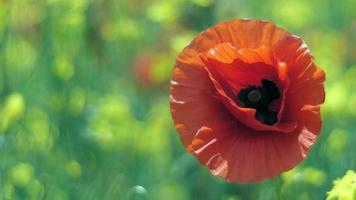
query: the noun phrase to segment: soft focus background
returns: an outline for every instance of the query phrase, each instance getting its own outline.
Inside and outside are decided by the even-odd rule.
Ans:
[[[322,134],[306,160],[296,168],[282,175],[278,187],[281,191],[283,199],[295,200],[356,200],[356,194],[356,123],[356,0],[350,0],[292,0],[288,1],[274,0],[255,1],[245,0],[38,0],[0,0],[0,200],[15,199],[36,199],[60,200],[64,199],[102,200],[118,199],[129,200],[269,200],[276,199],[274,184],[271,180],[254,184],[239,184],[227,183],[213,176],[185,151],[172,124],[168,103],[170,74],[177,54],[195,35],[217,22],[238,17],[259,18],[271,20],[304,39],[309,46],[317,64],[327,72],[326,92],[327,98],[323,110],[324,124]]]

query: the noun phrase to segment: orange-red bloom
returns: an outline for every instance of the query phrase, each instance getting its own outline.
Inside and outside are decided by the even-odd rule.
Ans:
[[[313,63],[313,58],[310,54],[308,48],[302,40],[270,22],[258,20],[242,20],[238,19],[220,23],[208,29],[199,35],[178,55],[171,80],[171,94],[170,98],[171,110],[175,125],[185,146],[201,163],[209,168],[212,174],[233,182],[254,182],[273,177],[284,171],[291,169],[305,158],[309,149],[315,142],[319,134],[321,127],[320,105],[324,102],[324,85],[325,73]]]

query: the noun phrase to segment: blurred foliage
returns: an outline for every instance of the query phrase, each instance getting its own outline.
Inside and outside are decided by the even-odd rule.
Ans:
[[[217,22],[235,18],[260,18],[273,21],[305,39],[316,59],[316,63],[326,70],[327,76],[326,88],[327,96],[323,112],[324,124],[322,134],[306,160],[299,166],[282,175],[281,190],[283,199],[312,200],[327,199],[355,200],[355,174],[351,170],[341,179],[334,180],[350,169],[356,170],[356,92],[356,61],[356,0],[333,1],[305,0],[278,1],[216,0],[49,0],[0,0],[0,200],[15,199],[80,199],[169,200],[202,199],[207,200],[276,199],[272,181],[268,180],[257,184],[239,184],[227,183],[213,176],[184,150],[173,127],[168,107],[169,80],[176,54],[198,33]]]
[[[328,191],[328,196],[327,200],[352,200],[356,199],[356,174],[354,171],[350,170],[345,174],[345,176],[340,179],[338,179],[334,181],[334,185],[331,191],[329,193]]]

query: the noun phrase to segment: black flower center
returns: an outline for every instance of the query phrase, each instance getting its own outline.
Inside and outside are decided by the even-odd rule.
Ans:
[[[250,91],[247,95],[248,100],[253,103],[259,102],[262,98],[262,92],[258,89],[254,89]]]
[[[239,92],[237,96],[237,100],[242,103],[245,107],[257,109],[256,110],[255,118],[265,124],[269,125],[273,125],[278,122],[277,116],[278,112],[269,109],[269,105],[274,101],[280,98],[280,93],[278,88],[274,82],[266,79],[261,80],[262,86],[249,86]]]

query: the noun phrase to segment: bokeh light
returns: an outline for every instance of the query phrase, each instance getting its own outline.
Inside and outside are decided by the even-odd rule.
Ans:
[[[176,56],[197,34],[217,22],[235,18],[259,18],[270,20],[305,39],[315,57],[315,62],[326,71],[326,102],[323,108],[323,129],[319,140],[301,165],[281,175],[279,187],[283,199],[314,200],[326,199],[333,200],[356,200],[355,180],[356,158],[356,61],[356,4],[354,0],[333,1],[303,0],[282,1],[212,0],[46,0],[39,1],[27,0],[0,0],[0,199],[79,199],[92,200],[97,199],[152,200],[209,200],[276,199],[275,184],[272,180],[254,184],[242,184],[228,183],[214,177],[183,149],[172,123],[169,108],[169,80]]]

